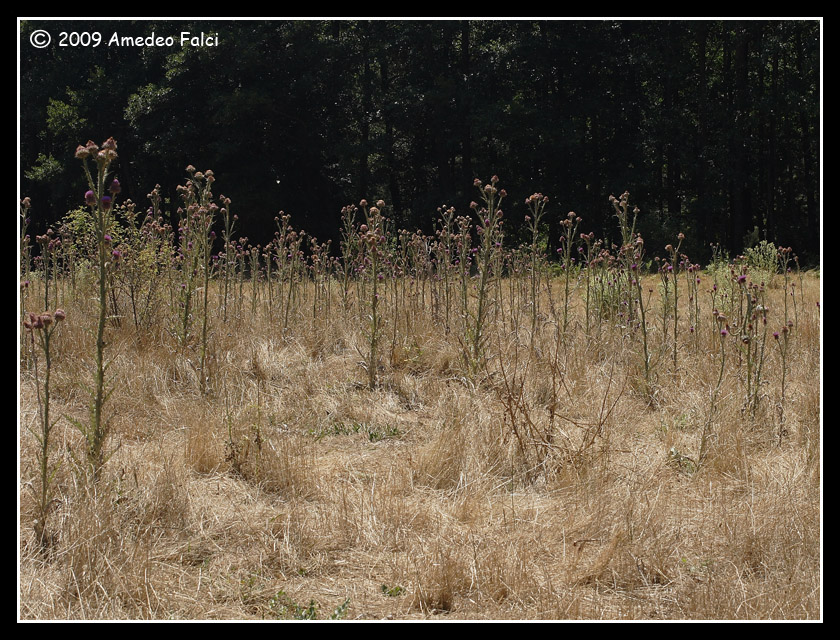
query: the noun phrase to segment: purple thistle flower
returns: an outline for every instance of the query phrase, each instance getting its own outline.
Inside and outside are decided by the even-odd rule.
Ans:
[[[102,208],[106,211],[110,210],[112,202],[112,198],[111,197],[106,195],[101,198]]]
[[[85,203],[90,206],[96,206],[96,196],[92,190],[88,190],[85,194]]]

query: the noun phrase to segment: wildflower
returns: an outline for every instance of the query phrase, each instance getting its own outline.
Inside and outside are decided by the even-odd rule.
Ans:
[[[66,312],[62,309],[58,309],[54,312],[54,316],[56,320],[57,321],[62,321],[67,318],[66,317]]]
[[[85,194],[85,203],[90,206],[96,206],[96,196],[92,190],[88,190]]]
[[[114,195],[119,194],[121,191],[121,186],[118,180],[114,179],[111,184],[109,188],[109,191]]]
[[[112,198],[111,197],[106,195],[101,198],[101,202],[102,204],[103,210],[107,211],[110,210],[112,202]]]

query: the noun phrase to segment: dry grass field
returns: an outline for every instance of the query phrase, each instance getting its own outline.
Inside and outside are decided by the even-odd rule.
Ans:
[[[464,337],[454,311],[448,326],[430,285],[406,276],[384,290],[380,321],[375,383],[370,386],[363,292],[343,305],[338,282],[331,290],[301,281],[285,321],[262,287],[253,294],[245,281],[223,319],[221,283],[210,281],[206,360],[201,367],[198,342],[177,340],[175,314],[163,303],[150,326],[138,329],[126,318],[110,320],[106,334],[108,459],[94,483],[78,464],[86,443],[70,419],[86,419],[95,350],[96,292],[91,283],[54,283],[57,303],[67,314],[51,338],[50,414],[56,420],[49,455],[57,464],[47,517],[48,541],[36,539],[39,399],[30,333],[21,329],[19,436],[19,615],[20,619],[244,619],[248,620],[515,619],[821,619],[821,424],[819,275],[803,273],[788,312],[796,327],[776,340],[770,335],[783,326],[786,290],[781,275],[766,289],[768,328],[757,390],[747,391],[747,353],[734,334],[720,339],[708,295],[712,276],[701,273],[698,325],[691,331],[687,296],[680,299],[678,343],[667,332],[672,319],[661,313],[659,276],[650,276],[647,341],[650,369],[646,378],[639,330],[587,317],[583,284],[574,284],[564,320],[562,276],[542,285],[541,313],[532,315],[526,300],[527,280],[495,280],[480,369],[466,367]],[[23,311],[39,310],[42,286],[34,277],[25,291]],[[43,385],[44,355],[36,350],[40,377]]]

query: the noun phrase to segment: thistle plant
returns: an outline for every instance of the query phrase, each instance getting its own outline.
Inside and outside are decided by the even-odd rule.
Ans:
[[[645,300],[641,266],[644,253],[644,241],[641,234],[636,233],[636,224],[639,208],[633,206],[631,219],[630,213],[629,192],[625,191],[619,199],[611,195],[609,199],[613,205],[622,235],[622,244],[619,251],[619,259],[627,285],[625,301],[627,326],[632,327],[636,321],[636,311],[638,310],[639,320],[638,324],[641,333],[645,386],[645,394],[650,398],[652,394],[652,365],[649,345],[646,312],[647,305]]]
[[[43,285],[43,302],[44,308],[49,308],[50,304],[50,290],[51,284],[54,288],[54,297],[58,296],[58,284],[60,279],[58,273],[58,262],[61,244],[61,239],[57,236],[52,228],[48,228],[45,234],[36,236],[36,242],[40,247],[40,252],[41,278]]]
[[[776,343],[782,367],[782,374],[779,400],[777,404],[777,408],[779,423],[777,435],[780,445],[784,436],[787,432],[786,427],[786,397],[789,343],[792,327],[786,324],[781,330],[773,333],[774,342]]]
[[[568,331],[569,311],[569,304],[571,296],[571,280],[573,268],[575,264],[574,251],[577,231],[582,219],[573,212],[569,212],[566,218],[560,223],[563,227],[563,234],[561,237],[562,246],[560,249],[563,270],[564,292],[563,318],[562,331],[564,337]]]
[[[452,296],[451,287],[453,250],[455,245],[453,220],[456,209],[452,207],[444,206],[438,210],[441,215],[439,222],[440,228],[436,231],[437,241],[435,245],[435,261],[438,279],[442,279],[443,283],[444,315],[444,324],[446,335],[450,333],[450,318],[452,303]]]
[[[259,287],[261,268],[260,255],[262,247],[258,244],[250,247],[248,254],[249,264],[249,269],[251,281],[251,315],[254,316],[257,311],[257,306],[259,295]]]
[[[357,208],[352,204],[341,209],[342,227],[342,239],[340,244],[341,254],[341,260],[339,264],[340,275],[342,283],[341,293],[344,312],[349,311],[351,301],[350,294],[351,284],[354,278],[354,272],[357,258],[361,251],[362,242],[355,221],[355,215]]]
[[[719,342],[719,371],[717,381],[711,393],[709,412],[702,432],[697,461],[699,465],[703,463],[708,453],[709,444],[713,435],[713,428],[719,395],[721,391],[725,368],[726,358],[726,339],[729,334],[728,318],[714,310],[713,315]]]
[[[747,281],[746,274],[738,277],[739,286],[746,300],[746,310],[743,317],[738,320],[738,337],[741,361],[746,364],[746,373],[744,379],[746,396],[745,405],[754,417],[759,404],[767,335],[767,309],[765,297],[765,288],[763,284],[759,285]]]
[[[531,344],[533,348],[536,332],[537,321],[539,310],[539,297],[538,293],[544,259],[539,243],[541,225],[545,212],[545,208],[548,202],[548,197],[540,193],[535,193],[524,200],[530,212],[525,218],[526,225],[531,237],[529,249],[530,267],[530,299],[531,321]]]
[[[223,206],[219,211],[223,221],[222,239],[223,243],[223,280],[224,278],[222,309],[223,317],[223,322],[227,323],[228,317],[228,304],[229,296],[235,269],[235,262],[233,258],[235,254],[235,248],[233,242],[233,237],[238,216],[231,214],[230,210],[231,200],[222,195],[219,198]]]
[[[784,317],[785,325],[787,325],[789,318],[788,295],[792,292],[791,287],[791,271],[790,264],[792,257],[792,251],[791,247],[785,247],[779,246],[777,251],[778,267],[783,275],[785,296],[784,299]],[[795,301],[795,296],[791,296],[794,303],[794,309],[796,312]],[[795,321],[794,325],[799,324]]]
[[[301,269],[302,253],[300,249],[305,235],[303,231],[297,233],[290,225],[290,215],[281,211],[279,216],[274,218],[279,230],[275,234],[274,242],[276,255],[279,286],[278,298],[283,307],[283,323],[282,330],[284,335],[288,332],[292,305],[295,300],[298,273]]]
[[[211,170],[199,172],[191,165],[186,168],[189,175],[185,185],[179,185],[178,190],[186,208],[179,208],[181,219],[179,230],[180,236],[179,256],[181,260],[181,314],[179,338],[183,346],[192,340],[192,323],[194,318],[193,295],[200,293],[198,313],[200,322],[198,375],[201,394],[207,394],[208,375],[206,371],[209,331],[209,294],[212,266],[212,249],[216,234],[212,229],[219,207],[213,200],[211,188],[216,178]]]
[[[23,325],[30,344],[39,413],[39,429],[30,429],[38,444],[36,456],[39,474],[37,485],[31,485],[36,499],[36,518],[34,524],[35,537],[45,551],[51,544],[52,536],[47,527],[47,518],[53,495],[52,481],[58,468],[50,459],[52,450],[51,435],[57,421],[52,421],[50,414],[50,382],[52,367],[51,339],[54,333],[66,316],[62,309],[56,309],[54,313],[45,312],[41,314],[29,313]],[[44,376],[42,382],[39,373],[37,350],[44,355]]]
[[[664,248],[669,255],[669,261],[665,269],[665,273],[666,279],[671,281],[673,290],[672,295],[672,311],[673,333],[672,337],[673,341],[672,347],[673,367],[673,373],[676,378],[678,367],[678,331],[679,309],[679,268],[682,263],[679,259],[679,252],[682,242],[685,237],[683,233],[679,233],[677,239],[678,241],[676,246],[669,244]]]
[[[105,337],[107,315],[109,271],[112,264],[110,227],[113,221],[109,214],[112,204],[112,198],[120,192],[120,185],[115,179],[106,187],[109,166],[117,157],[115,139],[109,138],[100,148],[92,141],[78,147],[74,155],[82,161],[89,188],[85,195],[85,201],[91,211],[96,239],[98,300],[94,371],[94,382],[91,394],[90,416],[88,423],[74,422],[85,438],[85,449],[86,467],[95,483],[99,479],[106,457],[105,447],[109,426],[103,415],[104,406],[108,396],[106,388]],[[95,173],[90,172],[89,158],[95,161]]]
[[[127,201],[124,205],[114,207],[125,223],[122,234],[122,239],[116,249],[117,253],[112,272],[112,306],[116,305],[117,293],[123,293],[127,298],[133,323],[136,329],[147,329],[153,322],[160,302],[161,290],[161,272],[166,266],[165,261],[168,256],[168,239],[161,235],[153,208],[149,209],[141,222],[134,203]]]
[[[376,206],[368,207],[367,200],[362,200],[360,204],[364,212],[366,223],[360,226],[359,233],[362,243],[363,261],[369,285],[365,334],[368,344],[368,352],[364,355],[366,369],[368,374],[368,386],[371,390],[375,389],[377,382],[378,350],[383,320],[379,310],[380,302],[380,282],[384,277],[381,271],[384,253],[384,247],[386,239],[384,233],[384,219],[381,212],[385,205],[383,200],[377,201]]]
[[[580,240],[586,248],[582,252],[583,261],[585,268],[585,329],[586,335],[590,335],[591,327],[591,320],[595,306],[593,299],[594,282],[593,278],[595,269],[593,262],[596,258],[600,245],[600,241],[595,241],[594,231],[587,234],[580,234]]]
[[[686,280],[686,285],[688,300],[689,326],[689,333],[694,336],[695,348],[697,347],[699,338],[700,310],[699,287],[701,283],[700,272],[701,268],[699,264],[693,264],[689,263],[687,257],[683,255],[683,261],[686,265],[684,269]]]
[[[480,206],[475,202],[471,202],[471,208],[478,214],[479,221],[476,226],[479,243],[474,254],[477,279],[475,296],[476,301],[474,310],[467,308],[466,354],[468,365],[471,375],[475,375],[483,363],[486,343],[485,329],[488,322],[493,301],[490,297],[490,287],[493,278],[498,275],[498,268],[494,270],[494,264],[498,265],[497,259],[501,242],[501,229],[503,212],[500,207],[503,200],[507,195],[504,189],[499,190],[496,185],[500,179],[495,174],[483,188],[479,179],[474,180],[474,186],[479,189],[480,196],[484,204]],[[469,267],[462,266],[462,277],[469,274]]]

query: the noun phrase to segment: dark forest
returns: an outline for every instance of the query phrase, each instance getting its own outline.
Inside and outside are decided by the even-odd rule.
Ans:
[[[762,240],[793,247],[805,264],[818,264],[820,247],[820,25],[818,21],[220,21],[25,21],[20,32],[20,196],[31,197],[32,232],[37,234],[83,203],[84,178],[73,155],[77,145],[114,136],[121,152],[115,170],[125,196],[144,208],[156,183],[169,198],[169,216],[177,206],[176,187],[184,178],[187,165],[215,171],[218,192],[230,198],[244,235],[256,243],[270,240],[279,210],[291,214],[292,223],[322,240],[338,238],[341,208],[362,198],[386,200],[395,227],[431,232],[442,204],[468,213],[475,178],[497,174],[511,196],[505,212],[507,242],[518,243],[525,198],[536,191],[550,196],[547,245],[556,246],[565,214],[573,210],[585,220],[580,230],[606,236],[615,233],[608,196],[628,191],[641,210],[640,230],[656,247],[685,232],[685,249],[698,259],[707,259],[714,242],[733,255]],[[100,46],[58,46],[59,33],[100,33]],[[110,38],[174,36],[173,46],[123,46]],[[214,35],[212,46],[179,43],[180,33]],[[29,45],[34,30],[47,29],[54,43],[42,50]]]

